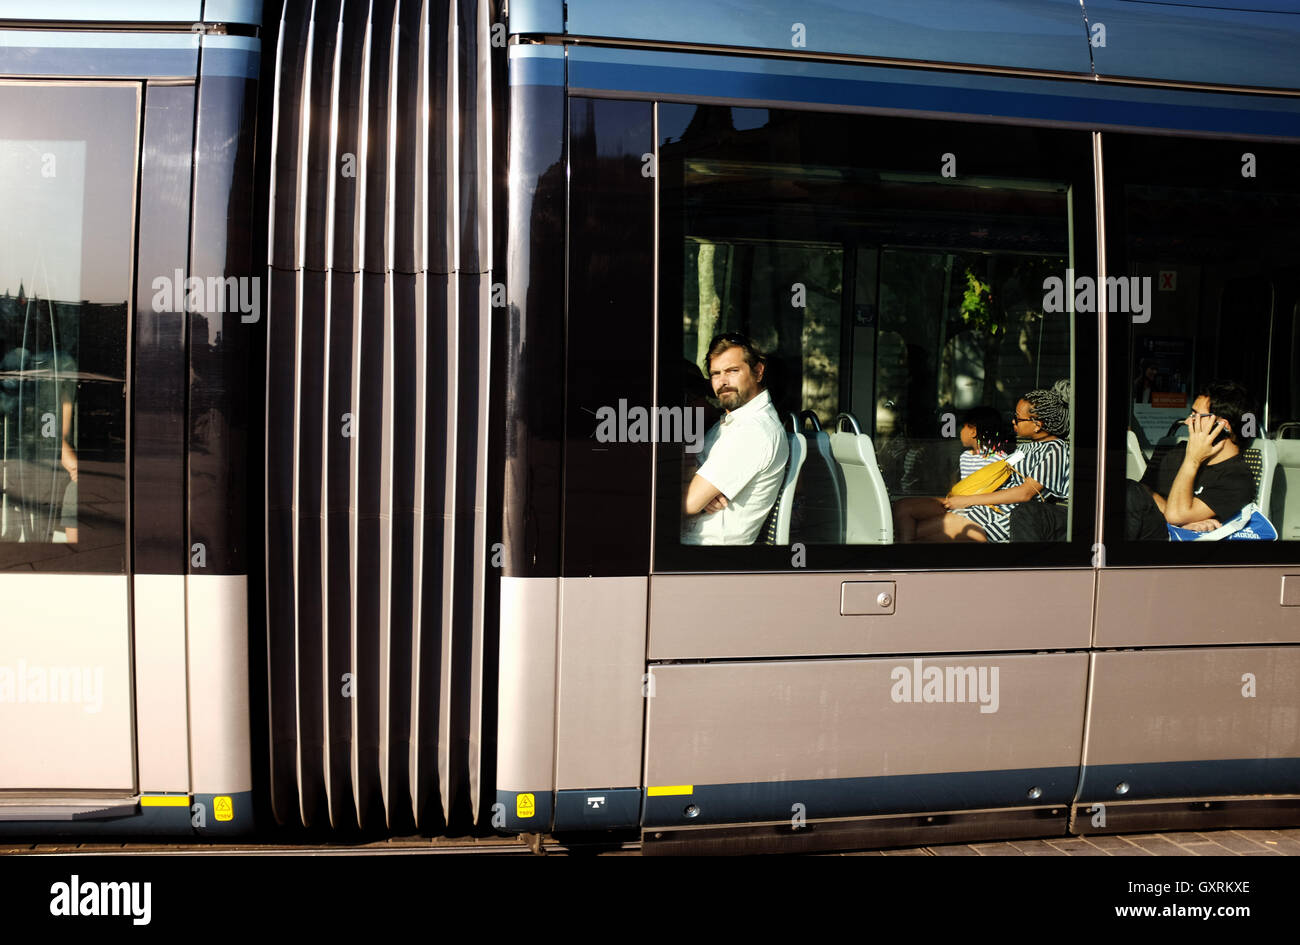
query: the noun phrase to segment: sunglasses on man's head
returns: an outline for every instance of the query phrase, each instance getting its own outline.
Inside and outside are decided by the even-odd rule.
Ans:
[[[720,342],[738,345],[749,345],[750,342],[747,336],[739,333],[722,333],[714,336],[710,343],[710,348]]]

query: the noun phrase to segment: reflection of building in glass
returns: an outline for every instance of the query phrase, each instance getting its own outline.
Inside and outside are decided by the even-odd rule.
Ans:
[[[113,379],[96,370],[96,365],[80,363],[83,344],[94,354],[91,360],[116,358],[120,365],[125,342],[119,327],[126,323],[125,303],[70,302],[29,297],[21,282],[16,293],[6,289],[0,296],[0,540],[11,542],[77,541],[78,528],[77,506],[81,426],[88,420],[100,434],[112,432],[98,422],[121,414],[121,404],[114,405],[106,388],[120,386],[95,382]]]

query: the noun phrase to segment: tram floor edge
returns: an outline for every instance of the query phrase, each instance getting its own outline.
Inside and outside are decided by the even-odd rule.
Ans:
[[[799,853],[868,848],[915,847],[1028,839],[1152,832],[1289,827],[1300,824],[1300,797],[1230,797],[1128,802],[1105,805],[1105,818],[1092,825],[1099,812],[1095,804],[1075,804],[1071,823],[1071,806],[1023,808],[962,812],[898,815],[812,821],[796,826],[788,822],[656,828],[642,831],[642,850],[645,855]]]
[[[760,853],[797,853],[856,848],[935,845],[993,840],[1006,840],[1067,835],[1068,805],[1022,808],[984,811],[898,815],[811,821],[795,826],[791,822],[690,827],[669,827],[644,830],[642,837],[642,853],[675,855],[688,854],[738,855]]]
[[[1093,803],[1075,805],[1070,834],[1077,836],[1092,836],[1119,833],[1216,830],[1229,829],[1260,829],[1297,826],[1300,822],[1300,796],[1208,797],[1151,801],[1106,802],[1102,811]]]

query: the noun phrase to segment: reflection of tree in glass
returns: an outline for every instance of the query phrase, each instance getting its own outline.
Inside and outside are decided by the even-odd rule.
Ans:
[[[997,311],[993,308],[991,287],[988,283],[982,282],[968,266],[965,272],[967,286],[962,298],[961,309],[961,318],[969,327],[995,334],[1001,326]]]
[[[963,258],[960,278],[964,280],[957,322],[941,356],[938,398],[943,404],[963,409],[980,404],[1005,408],[1021,391],[1036,386],[1042,377],[1068,374],[1068,326],[1063,318],[1058,326],[1060,337],[1044,332],[1041,286],[1045,277],[1063,271],[1064,259],[1009,254]],[[968,388],[964,397],[958,379],[961,364],[976,376],[967,379]]]
[[[721,331],[745,332],[768,356],[773,395],[780,411],[814,410],[827,419],[838,411],[839,357],[843,253],[838,247],[775,244],[767,242],[735,244],[688,238],[685,249],[685,270],[688,275],[683,294],[684,355],[703,367],[710,340]]]
[[[721,309],[721,300],[716,290],[715,281],[715,264],[716,245],[712,243],[699,243],[697,247],[697,261],[695,269],[697,276],[698,294],[698,314],[699,322],[697,346],[696,363],[703,365],[710,341],[715,334]]]
[[[817,249],[808,251],[807,308],[804,315],[801,343],[803,374],[802,393],[803,409],[814,409],[825,423],[829,423],[839,411],[840,332],[842,309],[843,254],[839,250]]]

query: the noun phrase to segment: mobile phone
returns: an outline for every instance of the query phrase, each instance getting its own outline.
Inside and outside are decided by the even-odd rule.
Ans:
[[[1218,432],[1211,442],[1214,443],[1227,434],[1227,426],[1225,424],[1220,426]],[[1192,415],[1198,418],[1211,417],[1216,417],[1216,415],[1209,413],[1197,413]]]

